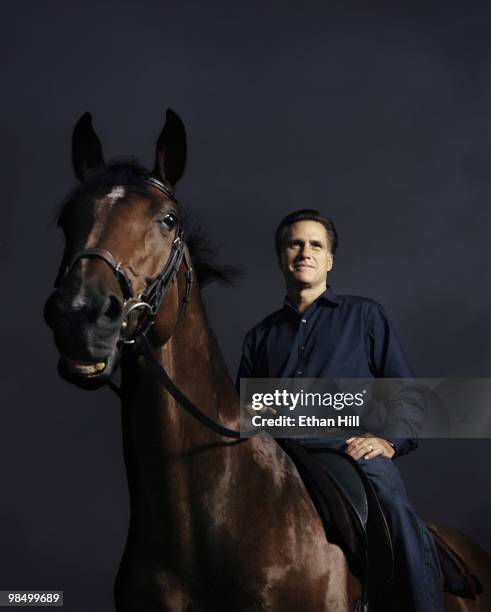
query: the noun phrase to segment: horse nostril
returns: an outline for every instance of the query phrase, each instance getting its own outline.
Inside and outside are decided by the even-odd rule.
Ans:
[[[104,310],[101,315],[112,320],[117,320],[121,317],[123,309],[123,305],[119,298],[115,295],[111,293],[106,301],[106,306]]]

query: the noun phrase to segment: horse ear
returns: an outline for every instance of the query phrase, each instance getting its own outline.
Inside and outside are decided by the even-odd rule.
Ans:
[[[168,183],[173,187],[183,175],[185,167],[187,153],[186,134],[184,124],[178,115],[169,108],[166,113],[166,121],[158,139],[156,149],[156,158],[153,173]]]
[[[105,166],[103,156],[102,147],[99,139],[92,127],[92,118],[90,113],[86,112],[78,121],[74,129],[72,137],[72,162],[76,175],[81,182],[85,182],[95,174],[103,170]]]

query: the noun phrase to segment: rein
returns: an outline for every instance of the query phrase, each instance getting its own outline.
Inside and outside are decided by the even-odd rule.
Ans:
[[[171,254],[158,276],[143,292],[136,296],[130,279],[122,263],[117,261],[109,250],[98,248],[89,248],[78,251],[66,268],[61,270],[55,282],[55,287],[59,286],[72,270],[77,262],[84,258],[99,258],[106,262],[113,271],[118,280],[124,297],[123,310],[123,321],[121,325],[119,345],[133,345],[132,349],[141,352],[147,363],[162,385],[186,411],[203,425],[223,436],[242,440],[240,431],[230,429],[210,418],[191,401],[174,383],[156,357],[147,335],[154,322],[164,298],[170,286],[174,281],[183,261],[187,266],[185,292],[174,327],[167,341],[172,337],[184,316],[190,300],[193,280],[193,269],[185,245],[183,228],[180,220],[171,249]],[[160,190],[167,197],[177,204],[177,200],[171,190],[163,183],[155,177],[147,177],[146,182]],[[141,308],[145,313],[143,324],[137,318],[135,330],[131,330],[130,322],[131,314]],[[121,389],[110,379],[107,385],[121,398]]]
[[[187,412],[202,424],[210,429],[223,436],[238,439],[246,440],[248,438],[241,438],[240,431],[233,430],[222,425],[208,416],[195,405],[174,383],[156,357],[148,339],[145,335],[141,334],[138,339],[139,341],[137,346],[147,363],[162,385]]]

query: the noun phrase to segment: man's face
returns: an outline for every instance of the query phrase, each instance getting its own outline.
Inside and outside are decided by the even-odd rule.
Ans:
[[[283,248],[280,254],[279,264],[288,285],[292,283],[303,288],[321,288],[326,286],[327,274],[333,267],[333,259],[327,234],[325,227],[318,221],[306,220],[294,223],[289,228]]]

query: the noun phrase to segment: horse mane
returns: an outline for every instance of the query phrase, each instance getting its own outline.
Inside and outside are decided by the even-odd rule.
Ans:
[[[117,186],[126,186],[134,192],[147,196],[149,193],[146,179],[152,174],[132,158],[112,161],[106,165],[104,171],[95,175],[92,179],[76,186],[63,200],[56,214],[57,225],[61,226],[69,206],[103,196]],[[237,279],[242,276],[242,270],[236,267],[217,263],[219,247],[211,242],[202,226],[195,216],[185,209],[180,200],[179,205],[183,222],[185,239],[193,262],[193,266],[200,289],[213,282],[226,286],[232,286]]]

